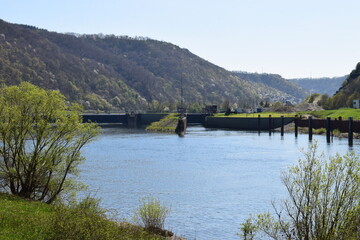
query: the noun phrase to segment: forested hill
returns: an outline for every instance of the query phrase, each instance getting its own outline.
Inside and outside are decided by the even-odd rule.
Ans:
[[[12,24],[0,20],[0,82],[10,85],[25,81],[50,89],[58,89],[71,101],[79,102],[89,109],[147,109],[160,103],[173,109],[180,100],[180,88],[183,81],[185,102],[195,104],[219,104],[225,100],[236,103],[240,106],[252,106],[263,97],[262,91],[264,85],[242,79],[234,74],[203,59],[184,49],[170,43],[143,38],[120,37],[116,36],[63,34],[48,31],[31,26]],[[277,90],[267,89],[267,97],[276,96],[281,93]]]
[[[272,91],[278,91],[278,98],[283,98],[286,100],[293,102],[297,102],[303,99],[310,93],[302,87],[290,81],[285,79],[279,75],[275,74],[271,74],[263,73],[262,74],[256,73],[250,73],[238,71],[234,71],[233,73],[240,78],[252,82],[267,86],[267,89]],[[266,93],[266,91],[262,91],[262,98],[267,96],[271,99],[274,99],[275,97],[272,92]],[[276,99],[279,100],[281,99]]]
[[[344,81],[347,77],[348,76],[341,76],[343,77],[323,78],[308,78],[292,79],[288,79],[291,81],[295,83],[312,93],[316,93],[325,94],[331,96],[336,93],[339,89]]]
[[[326,107],[330,109],[335,109],[343,107],[352,107],[352,101],[355,99],[360,99],[360,62],[359,62],[356,67],[345,80],[340,88],[333,97],[329,98],[326,103]]]

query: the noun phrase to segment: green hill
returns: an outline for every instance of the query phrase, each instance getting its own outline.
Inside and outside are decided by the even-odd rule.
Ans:
[[[281,98],[297,99],[304,96],[296,92],[284,92],[273,87],[269,87],[264,83],[260,83],[244,79],[191,53],[191,52],[170,43],[144,38],[132,38],[128,36],[63,34],[49,31],[26,25],[11,24],[0,20],[0,83],[4,83],[9,85],[27,81],[44,88],[60,90],[70,101],[79,102],[88,109],[118,110],[131,109],[146,109],[160,103],[174,110],[180,99],[181,81],[184,89],[184,97],[187,104],[221,104],[225,99],[240,106],[251,106],[263,99]]]
[[[358,63],[356,67],[350,74],[343,83],[341,87],[339,89],[334,95],[334,96],[330,98],[326,101],[325,108],[330,109],[336,109],[344,107],[352,107],[352,103],[354,99],[360,99],[360,63]]]

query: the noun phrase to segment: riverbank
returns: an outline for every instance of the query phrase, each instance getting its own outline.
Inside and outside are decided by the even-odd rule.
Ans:
[[[168,231],[149,231],[141,227],[132,224],[108,219],[105,214],[105,210],[99,208],[96,201],[93,200],[83,201],[76,205],[62,206],[56,205],[51,205],[36,201],[30,201],[8,194],[0,193],[0,239],[59,239],[80,239],[84,240],[89,239],[132,239],[137,240],[139,239],[150,240],[182,239],[177,237]]]
[[[333,137],[344,138],[348,138],[348,133],[343,133],[336,129],[334,129],[331,136]],[[294,123],[290,123],[290,124],[284,126],[284,132],[289,133],[294,133],[295,135],[295,125]],[[321,128],[319,129],[313,129],[313,134],[317,135],[326,136],[326,130],[325,128]],[[308,134],[309,130],[307,127],[298,127],[298,132],[304,134]],[[354,132],[353,134],[353,138],[356,139],[360,139],[360,134]],[[276,132],[280,132],[281,130],[281,128],[277,128],[273,130]]]
[[[218,117],[226,117],[249,118],[256,118],[259,116],[262,118],[271,116],[277,118],[282,116],[287,117],[292,117],[299,116],[297,117],[303,116],[301,117],[313,116],[314,118],[325,119],[328,117],[333,118],[331,119],[342,117],[342,119],[346,119],[352,116],[353,120],[360,120],[360,109],[346,108],[341,108],[343,109],[329,110],[304,111],[288,112],[272,112],[250,113],[231,113],[230,115],[226,115],[223,113],[218,113],[213,116]]]

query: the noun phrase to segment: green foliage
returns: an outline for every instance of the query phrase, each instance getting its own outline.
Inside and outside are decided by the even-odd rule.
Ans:
[[[171,113],[166,116],[159,121],[155,122],[153,122],[148,126],[146,128],[147,131],[160,132],[170,132],[174,133],[178,122],[178,117],[179,115],[175,113]]]
[[[313,133],[316,134],[320,134],[318,135],[325,134],[326,133],[326,129],[324,128],[321,128],[317,129],[313,129]]]
[[[61,240],[92,240],[97,239],[106,240],[125,239],[123,240],[157,239],[164,239],[157,235],[147,233],[143,228],[127,223],[122,223],[109,220],[105,215],[106,211],[99,206],[99,201],[92,198],[86,198],[78,202],[74,202],[69,205],[50,205],[35,201],[30,201],[11,195],[0,193],[0,239],[9,240],[16,240],[20,239],[29,240],[44,240],[48,239]]]
[[[307,114],[314,116],[314,117],[324,119],[328,117],[334,118],[338,118],[341,117],[344,119],[348,119],[349,117],[353,117],[354,120],[359,120],[360,118],[360,111],[359,109],[345,108],[340,108],[342,109],[332,110],[322,110],[316,111],[302,112],[298,112],[298,115],[302,115]]]
[[[0,239],[9,240],[22,239],[26,240],[35,239],[45,239],[49,234],[49,227],[48,223],[52,216],[53,206],[39,202],[26,201],[18,197],[8,194],[0,193]]]
[[[19,84],[23,80],[48,89],[58,89],[71,101],[79,103],[92,110],[145,110],[155,100],[159,103],[167,103],[179,102],[181,82],[183,82],[185,103],[189,103],[189,111],[199,111],[199,106],[190,106],[195,103],[210,104],[220,104],[224,98],[228,98],[231,103],[236,103],[241,107],[253,106],[257,102],[269,96],[276,101],[283,98],[296,99],[303,98],[305,91],[294,84],[277,76],[265,76],[271,80],[271,84],[266,85],[266,81],[251,81],[210,63],[186,50],[172,44],[145,38],[132,38],[124,36],[105,35],[80,35],[60,34],[26,26],[7,23],[0,19],[0,28],[6,37],[6,41],[0,41],[0,80],[9,85]],[[165,107],[173,108],[168,104],[158,109],[163,111]]]
[[[335,95],[327,100],[325,105],[323,106],[327,109],[336,109],[346,107],[351,107],[352,105],[352,100],[360,98],[360,69],[356,67],[356,69],[352,71]]]
[[[94,93],[89,94],[85,95],[84,100],[89,102],[90,103],[88,109],[99,109],[107,111],[111,109],[111,106],[105,99]],[[115,98],[113,103],[117,105],[115,106],[119,106],[119,101],[120,100]]]
[[[324,108],[328,107],[325,105],[328,99],[329,98],[327,94],[322,94],[324,95],[321,95],[319,100],[317,104],[320,106],[323,106]]]
[[[204,105],[200,103],[191,103],[193,104],[188,104],[187,107],[187,112],[190,113],[200,113],[204,110],[202,109],[205,108],[205,105]]]
[[[353,153],[349,153],[343,156],[338,155],[331,157],[328,161],[324,159],[324,155],[317,155],[317,145],[313,144],[310,148],[304,155],[305,158],[299,160],[297,165],[289,168],[287,172],[283,172],[282,176],[282,180],[288,192],[288,198],[282,201],[280,205],[273,203],[275,212],[275,216],[268,214],[260,214],[256,218],[252,218],[243,224],[243,237],[247,229],[258,229],[258,234],[262,234],[273,239],[347,239],[358,239],[360,235],[359,222],[360,190],[360,164],[359,157]]]
[[[77,167],[83,160],[80,153],[82,147],[97,135],[98,129],[93,123],[82,124],[79,105],[67,105],[63,95],[56,91],[47,91],[39,88],[29,83],[24,82],[17,86],[0,88],[0,139],[1,143],[0,152],[0,185],[4,190],[25,198],[51,203],[60,195],[76,189],[75,178],[77,171]]]
[[[269,112],[263,112],[259,113],[248,113],[230,114],[229,116],[225,116],[225,114],[223,113],[218,113],[213,115],[216,117],[231,117],[248,118],[256,118],[260,115],[261,118],[268,118],[270,114],[272,118],[273,117],[278,118],[282,116],[287,117],[295,117],[296,113],[287,113]]]
[[[315,94],[312,94],[304,100],[308,103],[313,103],[315,99],[319,97],[321,95],[317,93],[313,93]]]
[[[241,233],[238,234],[238,236],[245,240],[251,240],[255,239],[256,231],[257,233],[258,229],[257,226],[253,223],[253,219],[250,218],[245,221],[245,222],[241,224],[241,229],[240,227]]]
[[[69,206],[59,206],[55,208],[55,213],[51,223],[50,234],[50,238],[56,240],[61,240],[65,239],[70,240],[102,239],[106,240],[124,239],[136,239],[134,238],[143,239],[147,236],[145,232],[125,224],[121,225],[107,219],[104,210],[100,208],[98,200],[91,198],[86,198],[78,203],[75,203]]]
[[[162,204],[160,200],[156,199],[153,197],[147,197],[149,198],[144,198],[140,201],[140,205],[138,210],[135,213],[135,217],[140,220],[141,220],[143,226],[147,229],[163,229],[166,218],[170,212],[170,209]]]

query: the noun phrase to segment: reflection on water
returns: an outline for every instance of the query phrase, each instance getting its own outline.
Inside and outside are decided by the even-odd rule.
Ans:
[[[171,213],[166,223],[166,228],[189,239],[238,239],[237,234],[240,223],[250,215],[271,209],[271,200],[279,199],[285,196],[285,190],[280,181],[280,171],[293,163],[301,156],[299,149],[309,147],[308,135],[300,135],[296,140],[293,134],[286,134],[282,139],[278,132],[271,136],[266,133],[257,133],[237,131],[211,130],[205,129],[199,126],[188,127],[187,135],[183,138],[170,134],[147,133],[142,129],[131,129],[119,127],[103,128],[102,134],[84,149],[83,153],[86,158],[85,163],[81,166],[82,170],[81,178],[97,196],[102,198],[104,208],[116,209],[123,218],[130,219],[141,198],[151,195],[160,199],[171,207]],[[329,155],[333,155],[337,152],[344,153],[348,151],[347,139],[340,139],[334,138],[334,142],[326,145],[326,136],[313,136],[319,143],[320,150]],[[354,141],[353,150],[359,151],[359,142]]]

